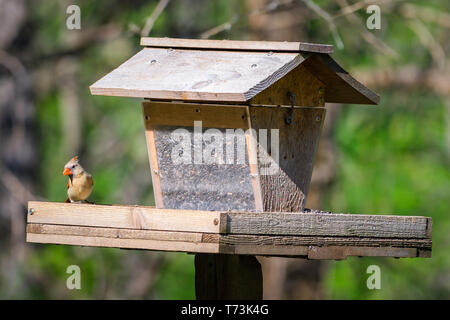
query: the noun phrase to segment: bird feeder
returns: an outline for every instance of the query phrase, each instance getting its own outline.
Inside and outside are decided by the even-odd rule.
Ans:
[[[304,208],[312,173],[314,159],[326,112],[325,103],[378,104],[379,96],[353,78],[331,58],[333,46],[298,42],[277,42],[141,38],[143,49],[120,66],[90,86],[91,94],[142,98],[143,119],[156,207],[73,204],[30,202],[29,207],[27,241],[32,242],[175,251],[196,253],[196,292],[198,298],[260,298],[262,294],[261,269],[254,256],[288,256],[315,259],[342,259],[353,256],[431,257],[431,218],[423,217],[342,214],[308,211]]]

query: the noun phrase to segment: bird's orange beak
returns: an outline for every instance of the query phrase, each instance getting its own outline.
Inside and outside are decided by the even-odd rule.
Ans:
[[[73,174],[71,170],[68,168],[64,168],[63,175],[72,175]]]

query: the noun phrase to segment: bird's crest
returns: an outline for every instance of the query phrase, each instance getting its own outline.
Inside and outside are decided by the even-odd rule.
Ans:
[[[75,164],[79,164],[78,156],[74,156],[73,158],[69,160],[65,166],[68,167]]]

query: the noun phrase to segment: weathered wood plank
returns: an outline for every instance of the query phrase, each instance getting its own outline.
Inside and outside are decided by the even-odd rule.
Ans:
[[[145,230],[127,229],[113,228],[97,227],[75,226],[58,225],[29,223],[27,226],[27,233],[44,234],[49,234],[69,236],[98,237],[110,238],[127,239],[157,240],[164,241],[198,242],[197,243],[203,242],[202,233],[194,232],[163,231],[155,230]]]
[[[259,169],[264,211],[269,212],[302,212],[311,179],[313,163],[325,116],[325,108],[289,108],[259,107],[250,109],[251,126],[256,130],[267,129],[272,136],[271,129],[278,129],[278,150],[271,148],[272,144],[269,139],[266,147],[259,144],[258,150],[259,156]],[[278,164],[273,160],[278,158]],[[286,121],[289,116],[290,121]]]
[[[415,216],[360,215],[350,214],[280,213],[249,213],[245,214],[233,213],[228,213],[228,233],[235,234],[250,234],[318,236],[350,236],[384,238],[428,238],[427,225],[430,218]]]
[[[210,105],[190,103],[171,103],[163,102],[143,101],[144,120],[147,131],[158,126],[177,126],[181,127],[185,126],[189,127],[194,126],[194,121],[202,121],[202,127],[209,128],[240,128],[246,131],[249,127],[247,113],[248,106],[238,106]]]
[[[405,258],[412,257],[418,257],[417,249],[413,248],[406,248],[384,247],[354,247],[332,246],[326,247],[308,247],[308,259],[316,260],[318,259],[322,260],[327,259],[334,259],[338,260],[345,259],[350,256],[358,256],[387,257]]]
[[[216,51],[186,50],[179,49],[171,50],[160,48],[144,48],[130,59],[89,87],[93,95],[125,96],[169,100],[224,102],[247,102],[245,93],[253,88],[257,88],[262,91],[300,64],[303,60],[302,55],[295,53],[274,53],[269,55],[263,52]],[[252,94],[256,94],[260,91],[252,90]]]
[[[205,242],[218,243],[226,245],[242,245],[265,246],[340,246],[363,247],[391,247],[414,248],[420,248],[426,250],[431,250],[432,244],[432,239],[417,239],[395,238],[379,238],[357,237],[346,237],[338,236],[334,237],[314,236],[297,236],[255,235],[213,234],[203,233],[201,242]]]
[[[76,204],[30,201],[28,204],[28,210],[33,209],[35,213],[27,215],[27,223],[37,223],[102,227],[137,229],[145,229],[218,233],[223,226],[224,222],[220,223],[221,216],[220,212],[192,210],[157,209],[152,207],[132,206]]]
[[[152,250],[165,251],[191,252],[214,253],[219,253],[219,245],[211,243],[190,242],[184,241],[167,241],[143,239],[112,238],[88,236],[76,236],[70,235],[48,234],[27,233],[26,242],[37,243],[58,244],[84,246],[105,247]]]
[[[122,229],[114,228],[56,225],[28,223],[27,228],[27,238],[28,242],[123,248],[204,253],[217,253],[237,255],[251,255],[305,257],[311,259],[344,259],[348,256],[376,256],[399,257],[418,257],[427,258],[431,257],[431,239],[394,239],[390,238],[326,237],[274,236],[228,235],[192,232]]]
[[[160,177],[159,172],[155,142],[155,134],[154,129],[150,127],[151,128],[146,128],[145,133],[149,162],[151,173],[154,196],[156,207],[160,208],[164,207],[163,202],[163,197],[162,193]],[[144,124],[145,122],[145,111],[144,113]]]
[[[142,37],[140,42],[142,46],[152,47],[173,48],[209,49],[251,51],[261,51],[284,52],[297,52],[304,51],[308,52],[329,53],[333,52],[333,45],[316,44],[303,42],[269,41],[250,41],[228,40],[198,39],[167,38],[147,37]]]

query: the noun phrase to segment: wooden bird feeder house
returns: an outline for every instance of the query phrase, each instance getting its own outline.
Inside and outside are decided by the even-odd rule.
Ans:
[[[262,298],[261,268],[254,256],[286,256],[313,259],[344,259],[348,256],[431,257],[431,217],[342,214],[305,210],[304,206],[311,178],[314,158],[326,112],[325,103],[378,104],[379,96],[353,78],[331,58],[333,46],[298,42],[275,42],[141,38],[142,50],[91,86],[91,93],[95,95],[143,97],[143,118],[156,207],[51,203],[29,201],[27,241],[31,242],[76,245],[189,252],[195,254],[197,298]]]

